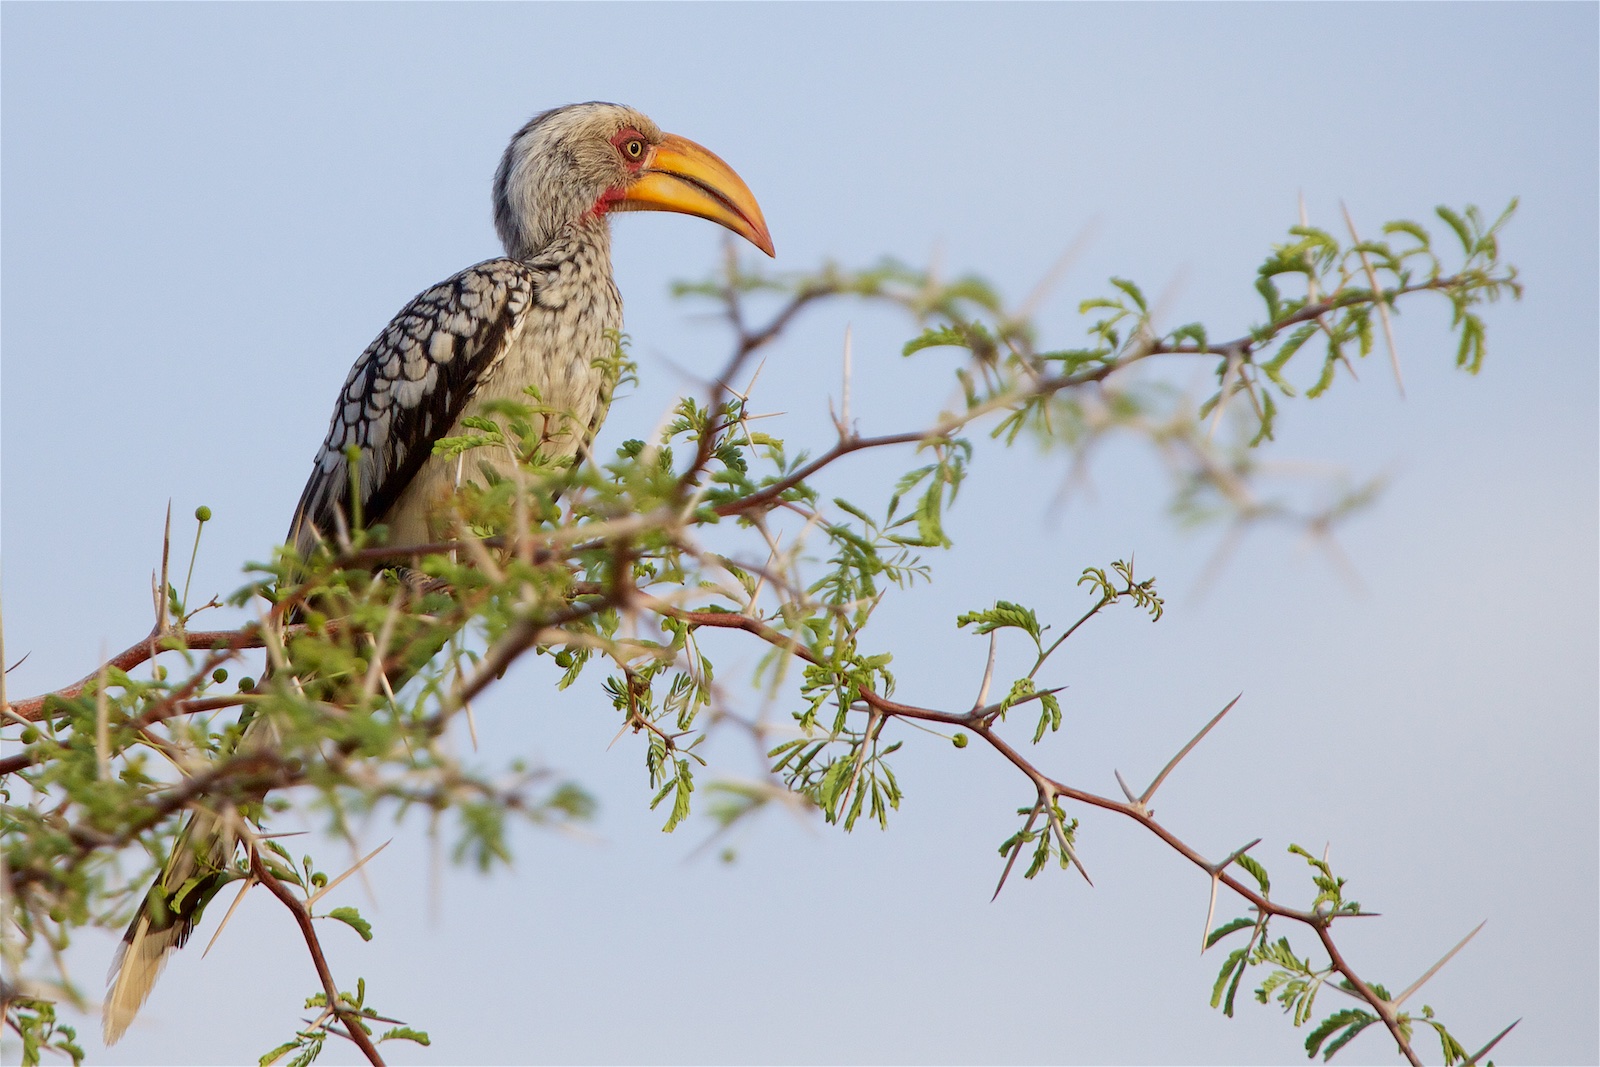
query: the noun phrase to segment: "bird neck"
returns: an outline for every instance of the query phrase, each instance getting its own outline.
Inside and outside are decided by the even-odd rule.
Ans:
[[[562,226],[549,239],[521,260],[531,266],[553,265],[576,260],[600,270],[609,278],[611,271],[611,237],[609,221],[605,216],[586,215]]]

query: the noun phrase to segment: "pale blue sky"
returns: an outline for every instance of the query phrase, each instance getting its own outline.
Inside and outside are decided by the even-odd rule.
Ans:
[[[1059,666],[1069,724],[1040,757],[1069,780],[1113,791],[1112,768],[1146,779],[1205,718],[1242,689],[1236,712],[1163,788],[1161,816],[1217,856],[1258,835],[1281,892],[1304,892],[1285,845],[1323,846],[1377,918],[1345,935],[1364,974],[1401,988],[1482,919],[1489,925],[1425,996],[1472,1043],[1522,1015],[1505,1062],[1595,1062],[1597,983],[1597,10],[1593,5],[929,6],[146,6],[6,4],[3,11],[4,614],[13,693],[61,685],[145,631],[163,508],[215,510],[195,586],[225,592],[282,534],[348,364],[414,292],[495,253],[487,186],[506,137],[534,111],[578,99],[620,99],[727,158],[761,199],[784,269],[896,256],[986,272],[1017,300],[1088,225],[1096,236],[1041,317],[1063,342],[1076,336],[1075,304],[1115,273],[1172,293],[1171,318],[1240,333],[1255,317],[1253,268],[1305,198],[1315,221],[1335,224],[1341,198],[1366,227],[1447,203],[1524,204],[1504,243],[1529,297],[1489,310],[1489,362],[1476,380],[1453,371],[1442,306],[1417,305],[1398,321],[1408,399],[1376,360],[1324,402],[1290,409],[1275,454],[1392,475],[1389,495],[1341,536],[1362,589],[1290,533],[1256,532],[1204,597],[1196,589],[1218,533],[1177,533],[1165,521],[1158,468],[1138,451],[1111,449],[1094,470],[1094,493],[1052,510],[1062,459],[982,451],[934,585],[885,610],[903,696],[935,704],[975,689],[985,644],[954,629],[954,615],[996,596],[1027,600],[1058,622],[1081,611],[1078,571],[1134,551],[1171,597],[1157,627],[1125,614],[1076,638]],[[899,767],[909,798],[888,832],[841,833],[770,816],[739,839],[740,862],[686,861],[704,826],[663,837],[648,806],[640,752],[592,689],[552,696],[547,660],[519,668],[477,713],[483,744],[575,774],[602,799],[591,840],[519,830],[517,868],[488,880],[450,869],[430,915],[425,828],[413,820],[374,865],[376,942],[328,933],[336,974],[367,977],[377,1006],[433,1033],[432,1050],[393,1049],[393,1062],[1293,1062],[1305,1034],[1253,999],[1230,1021],[1206,1006],[1219,955],[1196,955],[1207,882],[1137,827],[1088,813],[1081,848],[1097,887],[1054,873],[988,901],[1024,784],[987,754],[915,735]],[[111,1063],[250,1061],[288,1035],[316,978],[275,902],[256,894],[211,956],[180,952]],[[768,362],[761,389],[791,441],[824,442],[845,323],[855,327],[856,410],[866,431],[904,430],[948,395],[947,362],[899,359],[906,323],[842,304],[806,319]],[[644,435],[682,383],[670,365],[716,367],[725,338],[666,296],[668,281],[712,268],[720,234],[696,219],[638,215],[617,221],[617,270],[645,386],[613,410],[606,439]],[[866,458],[839,471],[827,492],[871,499],[896,466]],[[112,938],[85,938],[72,958],[91,993],[112,952]],[[1388,1061],[1388,1041],[1374,1032],[1349,1047],[1349,1062]],[[724,678],[756,654],[730,645]],[[748,771],[745,753],[723,744],[728,771]]]

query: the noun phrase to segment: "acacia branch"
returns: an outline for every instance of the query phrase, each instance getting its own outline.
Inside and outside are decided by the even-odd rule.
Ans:
[[[714,454],[716,441],[722,428],[715,424],[716,413],[732,392],[732,380],[755,352],[773,341],[804,308],[818,299],[837,293],[839,287],[827,284],[807,285],[798,290],[764,327],[752,332],[744,327],[738,290],[731,275],[736,268],[736,260],[730,255],[730,280],[721,295],[727,307],[727,317],[737,336],[734,352],[712,386],[706,413],[707,420],[697,440],[695,458],[678,480],[676,496],[681,500],[690,497]]]
[[[304,777],[274,752],[259,750],[232,756],[183,780],[155,798],[145,800],[146,807],[114,833],[103,831],[85,821],[51,827],[67,837],[74,844],[71,852],[53,857],[51,866],[5,867],[6,887],[13,894],[34,882],[43,882],[57,877],[59,868],[69,873],[96,851],[115,850],[125,846],[172,814],[190,806],[201,797],[236,791],[265,792],[298,784]]]
[[[1427,291],[1446,291],[1469,280],[1460,274],[1388,290],[1346,293],[1310,303],[1266,327],[1263,337],[1252,334],[1218,344],[1166,343],[1145,334],[1116,359],[1071,374],[1036,377],[1027,387],[995,397],[957,416],[949,417],[933,428],[865,438],[843,434],[835,445],[822,455],[747,497],[713,506],[713,512],[723,517],[741,514],[763,507],[846,455],[867,449],[940,440],[977,418],[1000,407],[1100,382],[1136,363],[1159,355],[1205,355],[1247,361],[1257,347],[1274,339],[1287,328],[1317,319],[1328,312],[1363,303],[1375,303],[1381,306],[1402,295]],[[684,479],[692,479],[709,459],[713,434],[702,434],[702,453]],[[726,373],[718,382],[717,401],[725,394]],[[737,366],[746,353],[742,342],[732,366]],[[785,312],[791,314],[799,308],[791,305]]]
[[[307,909],[276,877],[261,860],[257,848],[252,844],[248,849],[252,874],[262,884],[292,913],[305,941],[313,963],[323,986],[328,1007],[346,1027],[346,1036],[361,1049],[370,1064],[381,1067],[384,1063],[366,1030],[359,1013],[344,1006],[344,1000],[331,974]]]
[[[967,727],[1029,778],[1040,796],[1057,795],[1134,819],[1193,865],[1205,871],[1209,880],[1226,886],[1249,903],[1258,913],[1279,917],[1312,927],[1328,953],[1332,966],[1384,1022],[1410,1064],[1421,1064],[1401,1027],[1394,1005],[1377,994],[1344,958],[1335,945],[1330,929],[1334,916],[1280,905],[1224,871],[1227,864],[1215,864],[1155,819],[1140,800],[1127,803],[1071,786],[1048,776],[1000,736],[988,718],[993,709],[981,708],[965,713],[952,713],[893,701],[866,687],[856,689],[874,719],[898,717]],[[810,650],[795,644],[793,639],[756,618],[741,614],[684,610],[650,597],[646,605],[652,610],[696,625],[740,630],[749,633],[813,665],[821,662]],[[1204,735],[1204,730],[1179,755],[1186,754]]]
[[[32,722],[46,718],[45,705],[51,699],[70,700],[82,695],[89,686],[98,682],[107,670],[114,669],[125,673],[167,651],[184,650],[208,650],[218,652],[234,652],[265,647],[257,622],[234,630],[212,631],[170,631],[163,634],[155,630],[74,683],[61,689],[11,703],[7,707],[14,716]]]

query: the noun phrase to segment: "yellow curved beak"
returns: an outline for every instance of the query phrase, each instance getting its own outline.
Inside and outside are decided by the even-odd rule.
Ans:
[[[649,210],[677,212],[708,219],[742,236],[770,256],[774,256],[774,247],[760,208],[752,193],[733,169],[711,151],[683,137],[669,134],[655,150],[650,161],[612,210]]]

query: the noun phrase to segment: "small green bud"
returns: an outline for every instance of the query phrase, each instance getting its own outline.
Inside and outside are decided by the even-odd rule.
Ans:
[[[30,745],[36,743],[39,738],[39,732],[35,727],[25,727],[21,734],[21,742],[25,745]]]
[[[572,665],[574,658],[572,653],[568,650],[564,650],[555,654],[554,659],[556,664],[564,669],[568,668]]]
[[[318,888],[325,886],[328,880],[326,875],[320,871],[315,873],[311,876],[311,880],[313,887]]]
[[[213,671],[212,676],[213,681],[219,684],[225,682],[229,676],[227,670],[220,667]]]
[[[969,739],[967,735],[963,732],[957,732],[952,738],[952,744],[958,749],[967,747]]]
[[[197,521],[203,523],[210,521],[212,517],[212,512],[210,508],[204,505],[197,507],[194,514]]]
[[[724,848],[720,854],[720,860],[725,864],[733,864],[737,859],[737,853],[735,849],[731,848]]]
[[[152,673],[153,678],[157,681],[164,681],[167,676],[167,670],[165,666],[158,665],[153,668]]]
[[[252,677],[247,676],[241,678],[238,684],[238,692],[245,693],[252,691],[255,687],[255,681]]]

